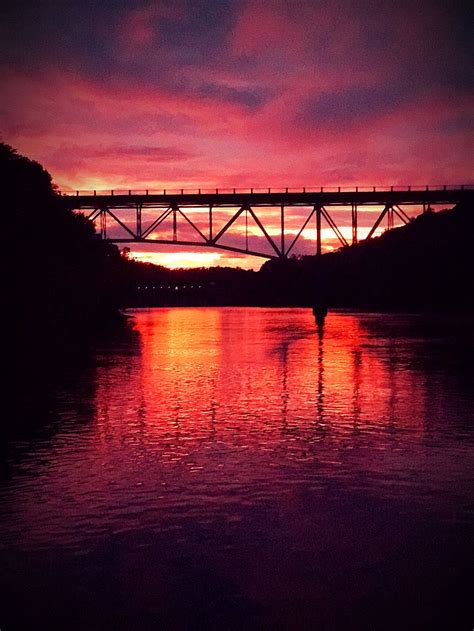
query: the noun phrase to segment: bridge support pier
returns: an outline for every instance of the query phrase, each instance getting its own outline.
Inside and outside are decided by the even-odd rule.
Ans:
[[[357,205],[356,203],[352,203],[352,244],[356,244],[358,240],[358,228]]]
[[[104,207],[100,209],[99,218],[100,216],[100,230],[101,238],[105,240],[107,237],[107,209],[108,208]]]
[[[392,206],[388,211],[387,214],[387,226],[389,230],[393,228],[394,226],[394,210]]]
[[[316,217],[316,254],[319,258],[322,254],[322,250],[321,229],[321,224],[322,208],[319,206],[315,206],[314,209]]]
[[[141,219],[142,211],[142,207],[139,203],[136,206],[136,232],[137,238],[141,238],[142,234],[142,217]]]
[[[248,253],[249,248],[248,235],[248,209],[249,208],[245,209],[245,240],[246,246],[245,248]]]
[[[173,205],[172,209],[173,221],[173,242],[175,242],[178,240],[177,227],[177,213],[179,209],[176,205]]]
[[[280,257],[282,258],[286,258],[285,251],[285,232],[284,211],[285,207],[284,204],[281,204],[280,219],[281,236],[280,247]]]

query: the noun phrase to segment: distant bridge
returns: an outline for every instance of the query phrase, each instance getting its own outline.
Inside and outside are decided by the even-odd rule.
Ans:
[[[454,206],[467,201],[474,202],[474,185],[442,185],[438,186],[340,187],[263,189],[259,188],[242,189],[234,188],[203,189],[78,191],[63,194],[64,205],[69,209],[84,211],[90,220],[98,223],[101,237],[115,243],[149,243],[214,248],[268,258],[285,258],[289,256],[305,229],[313,218],[315,223],[315,254],[322,254],[321,233],[323,219],[328,224],[343,247],[358,241],[358,213],[361,208],[377,206],[383,207],[370,228],[366,238],[371,238],[385,219],[387,228],[392,229],[396,220],[405,224],[411,220],[402,206],[418,206],[421,212],[426,212],[436,205]],[[222,239],[241,215],[245,217],[245,248],[222,244]],[[303,217],[299,232],[288,234],[285,230],[285,209],[289,207],[308,207],[308,213]],[[253,220],[270,246],[271,253],[249,249],[248,218]],[[331,206],[348,210],[353,237],[348,241],[330,213]],[[259,208],[273,207],[279,228],[277,236],[271,236],[259,216]],[[172,238],[161,239],[152,236],[167,219],[172,220]],[[178,233],[178,221],[187,223],[192,229],[193,239],[181,240]],[[228,220],[217,231],[215,221],[216,209],[229,209]],[[193,209],[206,211],[206,226],[198,227],[193,213]],[[126,235],[119,238],[108,235],[108,226],[112,224],[120,226]],[[142,224],[142,212],[156,209],[156,217],[147,225]],[[117,211],[124,209],[133,211],[133,222],[125,221],[119,217]]]

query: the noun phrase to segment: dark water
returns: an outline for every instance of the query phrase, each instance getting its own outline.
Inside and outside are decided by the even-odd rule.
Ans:
[[[310,309],[212,309],[163,309],[135,311],[130,329],[110,336],[83,367],[63,371],[30,411],[27,428],[7,433],[2,449],[4,464],[0,487],[0,629],[11,629],[247,629],[391,629],[472,628],[471,585],[474,470],[474,396],[471,322],[416,316],[330,314],[319,333]]]

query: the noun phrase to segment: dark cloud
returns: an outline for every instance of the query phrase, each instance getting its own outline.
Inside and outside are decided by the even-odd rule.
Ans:
[[[343,90],[335,91],[310,97],[303,103],[295,118],[295,124],[314,125],[320,127],[326,127],[344,130],[344,126],[365,125],[368,119],[372,119],[388,112],[395,111],[414,97],[409,93],[402,93],[394,91],[390,86],[366,87],[355,86]]]
[[[99,158],[106,157],[125,157],[134,158],[138,157],[143,158],[150,159],[157,162],[175,160],[189,159],[197,155],[182,148],[170,147],[144,146],[145,145],[136,146],[118,145],[99,148],[92,147],[89,149],[91,157],[95,157]]]
[[[387,2],[382,0],[167,0],[152,1],[98,0],[9,0],[3,6],[0,33],[2,44],[2,97],[0,119],[4,140],[46,165],[59,185],[73,189],[295,186],[453,182],[470,180],[472,169],[472,11],[470,3],[433,0]]]

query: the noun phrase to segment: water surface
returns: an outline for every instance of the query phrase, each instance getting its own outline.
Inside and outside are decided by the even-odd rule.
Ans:
[[[443,317],[330,313],[322,329],[317,327],[310,309],[139,309],[131,313],[130,326],[97,346],[84,367],[65,369],[48,389],[48,396],[29,412],[28,429],[8,434],[4,447],[4,472],[0,485],[0,586],[3,597],[0,618],[1,630],[20,628],[119,629],[138,628],[205,629],[246,628],[319,629],[469,628],[469,572],[472,555],[474,404],[471,356],[473,350],[470,323]]]

